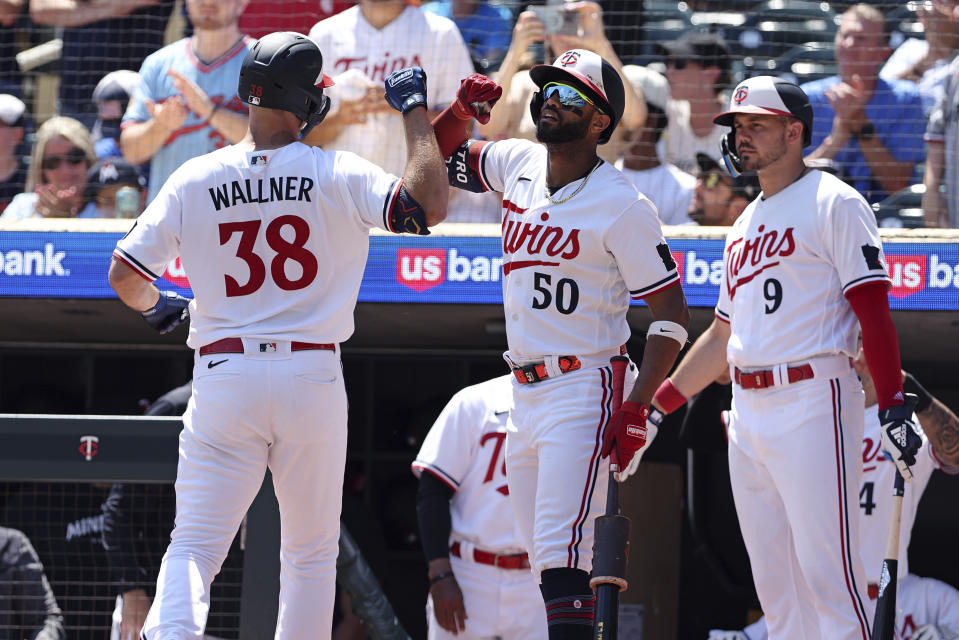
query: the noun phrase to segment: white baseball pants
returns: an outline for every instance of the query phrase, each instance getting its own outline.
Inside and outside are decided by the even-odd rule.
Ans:
[[[281,518],[280,591],[276,639],[330,638],[335,592],[335,573],[347,436],[347,402],[338,351],[309,350],[290,353],[290,342],[272,341],[277,351],[261,353],[254,342],[244,339],[246,354],[195,355],[193,394],[184,417],[176,485],[176,523],[159,572],[157,592],[143,629],[146,640],[201,639],[209,608],[209,588],[249,507],[260,487],[267,467],[271,470]]]

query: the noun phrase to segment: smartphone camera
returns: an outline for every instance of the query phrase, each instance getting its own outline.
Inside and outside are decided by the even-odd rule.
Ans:
[[[547,34],[570,35],[574,36],[578,35],[579,21],[579,13],[573,10],[568,10],[559,6],[535,5],[527,7],[536,13],[538,18],[544,23]]]

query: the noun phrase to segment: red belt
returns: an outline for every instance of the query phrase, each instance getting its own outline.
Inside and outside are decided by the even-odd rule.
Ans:
[[[527,553],[508,555],[501,555],[473,548],[473,560],[477,563],[489,565],[504,569],[529,569],[530,566]],[[454,556],[461,557],[461,550],[459,542],[454,542],[450,548],[450,553]]]
[[[868,583],[867,587],[868,593],[868,597],[872,600],[877,600],[879,593],[879,585],[876,583]]]
[[[513,367],[513,373],[519,383],[525,384],[539,382],[549,377],[544,363]],[[561,373],[578,370],[581,366],[580,360],[575,356],[562,356],[558,358],[558,362]]]
[[[766,370],[742,372],[738,367],[734,369],[734,379],[737,384],[744,389],[762,389],[774,386],[776,384],[773,370]],[[786,368],[788,383],[794,383],[803,380],[811,379],[815,376],[812,367],[808,364]]]
[[[239,338],[225,338],[200,347],[199,352],[200,356],[212,354],[239,353],[244,353],[243,341]],[[291,344],[291,351],[320,350],[324,350],[335,351],[335,344],[329,343],[322,344],[293,341]],[[260,344],[260,350],[266,352],[270,350],[269,347],[272,343],[265,341]]]

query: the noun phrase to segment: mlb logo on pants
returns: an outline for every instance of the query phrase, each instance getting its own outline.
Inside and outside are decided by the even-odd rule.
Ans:
[[[272,353],[277,351],[277,347],[276,343],[259,343],[259,351],[262,353]]]

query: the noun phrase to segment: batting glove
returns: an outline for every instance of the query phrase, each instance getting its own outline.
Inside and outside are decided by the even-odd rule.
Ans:
[[[614,412],[604,434],[601,456],[605,457],[612,455],[611,462],[619,465],[619,470],[615,475],[617,481],[621,482],[633,474],[636,470],[643,454],[652,442],[658,430],[657,425],[649,421],[650,410],[647,406],[628,401],[622,403],[620,409]]]
[[[917,628],[911,636],[911,640],[955,640],[959,635],[947,628],[929,624]]]
[[[461,120],[475,119],[482,124],[488,123],[490,119],[490,110],[502,95],[502,87],[486,76],[474,72],[462,80],[455,99],[451,105],[453,114]]]
[[[189,313],[188,305],[192,301],[171,291],[161,292],[157,303],[151,308],[141,312],[142,318],[153,328],[162,334],[168,333],[188,319]]]
[[[717,630],[710,630],[709,635],[707,640],[748,640],[747,636],[742,631],[728,630]]]
[[[385,97],[390,106],[405,115],[418,106],[427,107],[427,81],[425,72],[421,67],[415,66],[402,69],[391,74],[385,81]]]
[[[912,417],[915,405],[918,399],[915,394],[906,394],[906,400],[903,404],[887,408],[879,412],[882,446],[885,453],[896,465],[900,473],[905,481],[911,481],[913,477],[910,467],[916,463],[916,455],[922,445],[922,439],[918,431],[917,425],[912,421]]]

